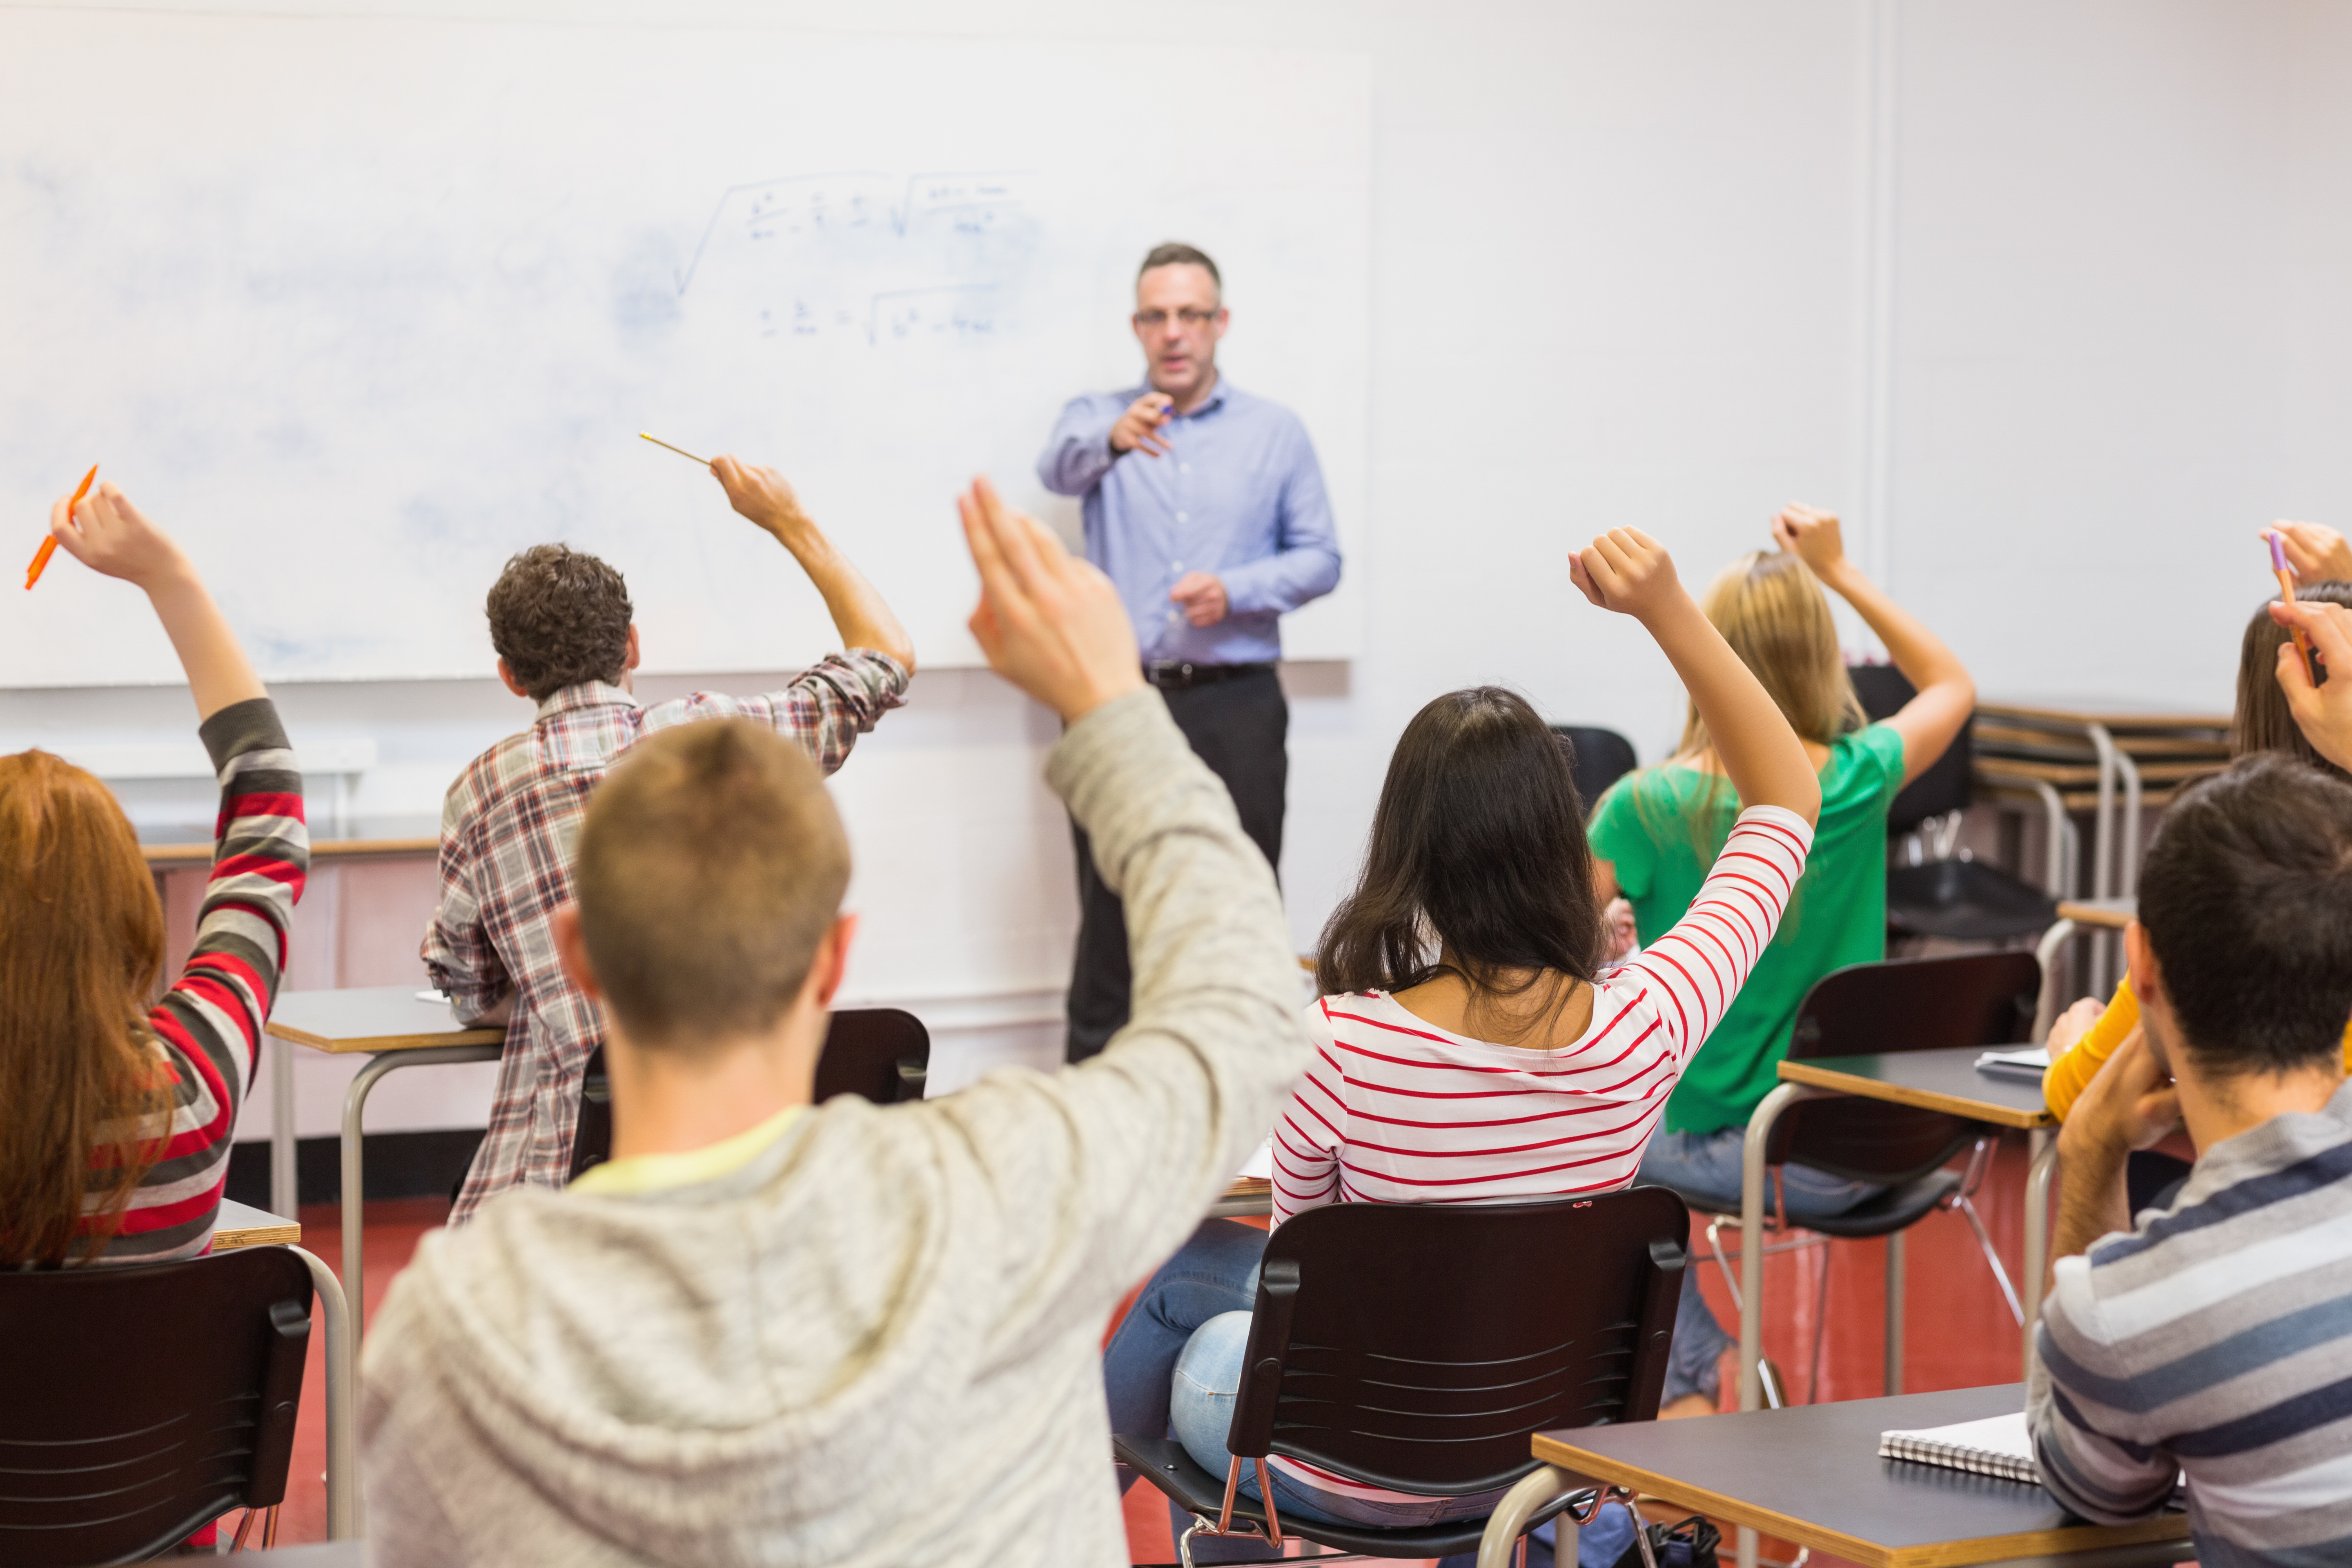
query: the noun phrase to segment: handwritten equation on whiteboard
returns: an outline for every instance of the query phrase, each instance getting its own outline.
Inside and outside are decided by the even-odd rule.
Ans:
[[[917,340],[984,340],[996,336],[1038,250],[1042,232],[1026,174],[1005,172],[882,173],[837,172],[784,177],[730,187],[721,194],[688,262],[676,275],[679,301],[698,314],[715,312],[761,339],[861,338],[874,348]]]

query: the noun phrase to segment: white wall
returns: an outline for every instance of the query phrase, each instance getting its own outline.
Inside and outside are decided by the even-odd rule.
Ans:
[[[1293,667],[1292,804],[1284,880],[1303,948],[1351,870],[1392,737],[1428,696],[1471,680],[1513,681],[1558,718],[1617,726],[1653,759],[1679,726],[1679,693],[1634,626],[1587,609],[1568,586],[1562,552],[1603,526],[1633,521],[1665,537],[1693,581],[1757,542],[1770,507],[1798,498],[1844,510],[1872,564],[1972,662],[1987,692],[2225,703],[2238,626],[2265,589],[2253,529],[2277,514],[2352,517],[2352,476],[2336,458],[2352,316],[2340,300],[2352,251],[2352,114],[2337,89],[2352,62],[2352,21],[2340,7],[2234,0],[1728,0],[1603,4],[1313,0],[1137,10],[1054,0],[872,0],[857,8],[746,0],[508,0],[436,13],[1164,41],[1166,69],[1135,83],[1135,126],[1071,125],[1073,137],[1181,135],[1187,115],[1215,113],[1219,83],[1187,68],[1186,42],[1366,50],[1375,74],[1370,548],[1352,567],[1366,592],[1365,654],[1349,664]],[[974,1053],[1050,1049],[1050,1024],[957,1031],[954,1019],[1045,1017],[1056,1004],[1074,918],[1065,826],[1036,775],[1053,723],[982,673],[920,676],[914,704],[866,742],[836,783],[859,853],[860,995],[919,998]],[[494,686],[306,688],[283,694],[297,732],[374,734],[385,748],[364,804],[419,810],[468,753],[524,717]],[[0,697],[0,736],[68,721],[129,731],[180,723],[177,696]],[[370,962],[404,962],[388,933]],[[286,10],[367,11],[311,0]]]

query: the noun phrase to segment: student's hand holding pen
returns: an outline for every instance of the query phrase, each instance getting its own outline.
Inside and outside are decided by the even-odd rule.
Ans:
[[[993,670],[1070,721],[1144,685],[1134,632],[1116,588],[1106,575],[1088,562],[1072,557],[1050,529],[1003,503],[984,477],[959,500],[960,515],[982,584],[982,598],[968,624]]]
[[[2352,679],[2333,677],[2335,669],[2352,671],[2352,610],[2327,603],[2305,600],[2290,603],[2274,601],[2268,606],[2274,622],[2305,634],[2326,679],[2315,685],[2292,641],[2283,642],[2278,649],[2276,677],[2297,726],[2317,752],[2338,767],[2352,771]]]
[[[2340,531],[2322,524],[2281,520],[2260,531],[2263,538],[2278,537],[2288,563],[2299,582],[2352,581],[2352,546]]]

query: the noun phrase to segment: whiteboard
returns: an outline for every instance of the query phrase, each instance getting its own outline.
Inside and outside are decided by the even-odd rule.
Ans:
[[[902,616],[928,665],[979,662],[964,625],[975,591],[950,500],[975,472],[1076,537],[1076,503],[1044,494],[1033,465],[1068,396],[1140,381],[1141,357],[1127,326],[1135,264],[1154,242],[1182,237],[1218,257],[1234,322],[1220,361],[1234,382],[1297,410],[1325,465],[1352,575],[1364,535],[1370,89],[1365,58],[1348,54],[797,36],[767,31],[0,9],[0,333],[14,372],[0,387],[0,510],[28,559],[48,505],[93,462],[187,543],[268,677],[301,680],[479,677],[491,662],[481,603],[507,555],[549,539],[597,552],[626,574],[652,671],[771,670],[809,659],[835,641],[819,600],[778,547],[730,512],[713,479],[635,434],[774,463]],[[35,593],[0,585],[0,685],[42,686],[176,681],[179,667],[131,594],[60,556]],[[1285,623],[1292,658],[1354,653],[1359,619],[1349,585]]]

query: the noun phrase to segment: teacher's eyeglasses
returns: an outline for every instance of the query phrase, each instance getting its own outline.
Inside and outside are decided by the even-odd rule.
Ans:
[[[1213,321],[1217,311],[1186,307],[1174,312],[1175,320],[1187,330],[1199,330]],[[1155,309],[1137,311],[1131,319],[1134,325],[1139,329],[1153,330],[1164,327],[1170,320],[1170,311]]]

